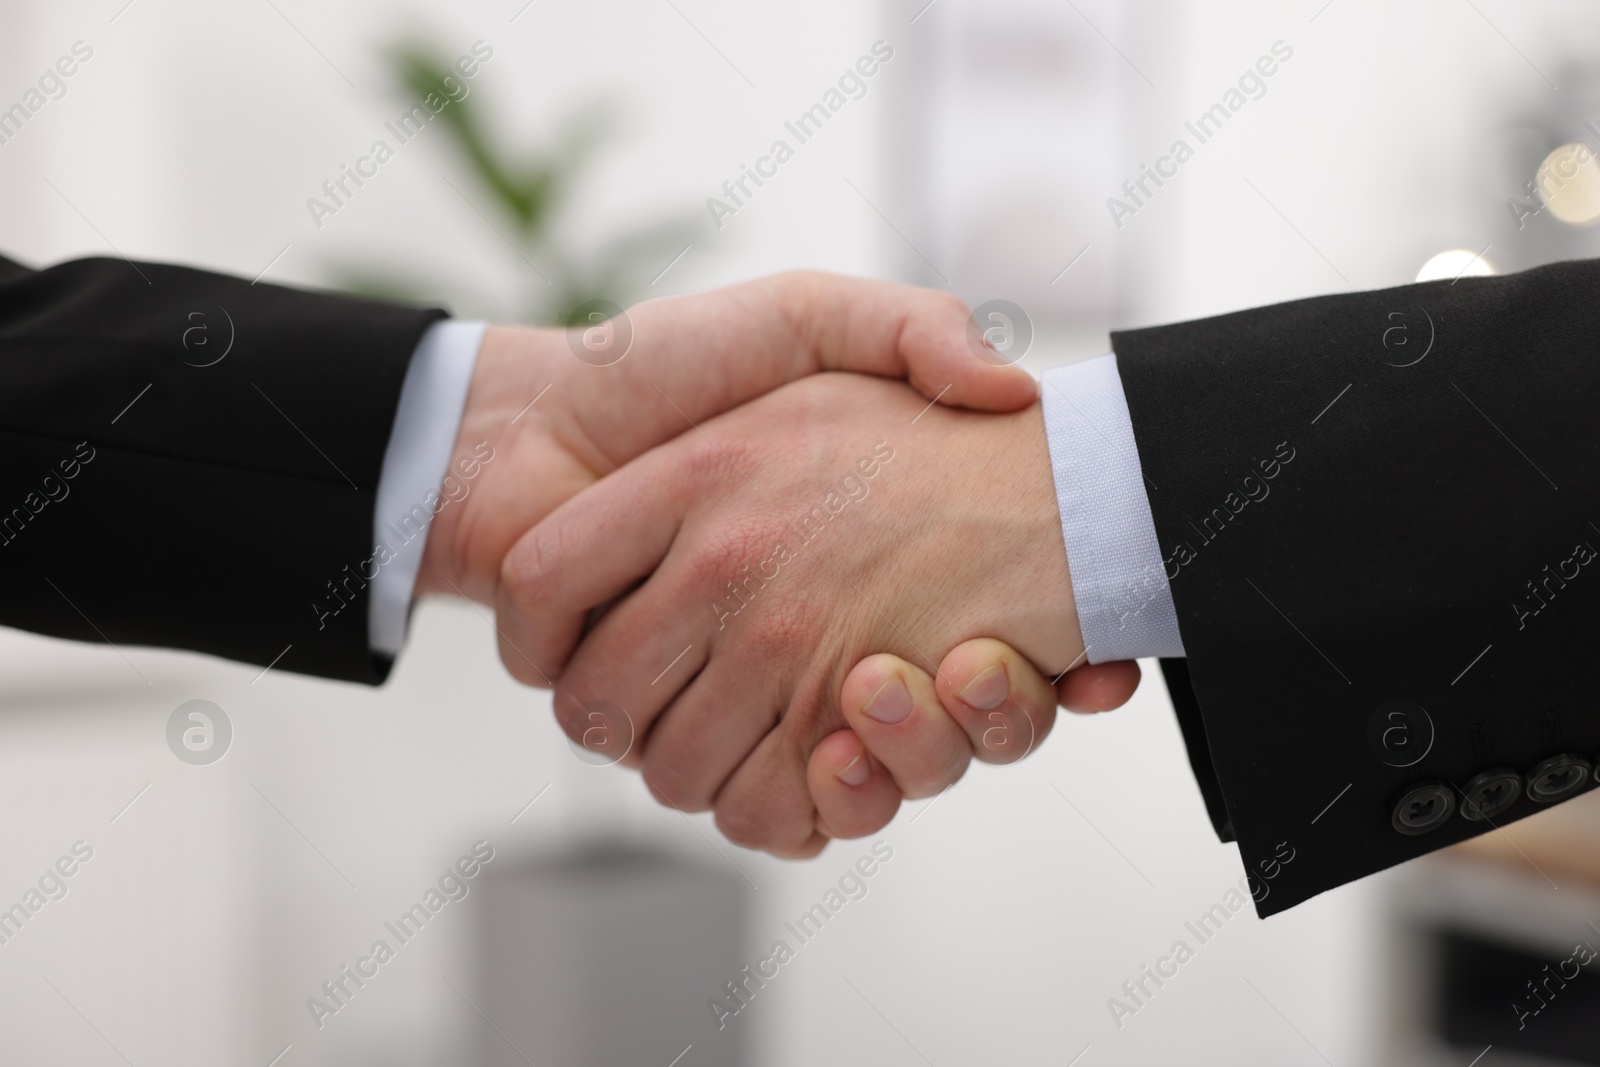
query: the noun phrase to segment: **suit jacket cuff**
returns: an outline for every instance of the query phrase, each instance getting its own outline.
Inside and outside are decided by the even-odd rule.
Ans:
[[[1149,498],[1187,656],[1184,672],[1166,672],[1217,832],[1236,836],[1264,916],[1322,891],[1511,822],[1593,786],[1592,765],[1600,748],[1600,688],[1585,665],[1600,645],[1600,619],[1589,583],[1600,535],[1593,512],[1600,497],[1600,363],[1592,355],[1600,329],[1600,262],[1561,263],[1518,274],[1315,298],[1194,322],[1113,334],[1142,467],[1153,485]],[[1465,800],[1504,800],[1488,817]]]
[[[9,591],[0,601],[0,623],[79,640],[185,648],[276,668],[368,683],[381,682],[390,664],[369,646],[369,585],[357,568],[371,553],[378,480],[408,365],[425,330],[445,313],[344,296],[309,292],[182,267],[88,258],[36,271],[6,261],[0,282],[0,491],[8,503],[33,501],[5,532],[0,558]],[[38,487],[45,473],[71,478],[57,502],[44,500]]]

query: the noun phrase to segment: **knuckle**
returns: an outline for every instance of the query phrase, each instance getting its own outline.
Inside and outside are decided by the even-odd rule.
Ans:
[[[502,609],[496,623],[498,653],[504,667],[514,680],[524,685],[536,688],[550,688],[559,671],[541,671],[522,651],[515,641],[507,634],[517,632],[519,628],[516,619],[507,619]]]
[[[746,804],[723,801],[717,804],[715,810],[715,823],[719,831],[731,842],[741,847],[754,850],[775,847],[776,841],[773,827],[769,819]]]
[[[698,495],[721,487],[727,472],[728,462],[725,451],[704,435],[698,434],[687,442],[682,459],[682,472]]]
[[[538,687],[546,680],[537,674],[521,655],[510,649],[502,642],[500,650],[500,657],[504,667],[514,680],[523,685],[533,687]]]
[[[714,440],[702,434],[695,434],[692,441],[685,441],[681,473],[698,500],[705,501],[713,495],[749,486],[745,479],[752,476],[762,461],[763,451],[761,444],[751,434],[723,432]]]
[[[944,291],[938,291],[933,297],[933,310],[939,314],[953,318],[966,319],[971,313],[966,302],[958,295]]]
[[[552,694],[552,709],[558,725],[570,740],[580,741],[584,727],[584,704],[575,694],[570,682],[563,682],[556,685]]]
[[[770,277],[772,284],[783,289],[791,289],[804,286],[813,276],[815,272],[804,269],[788,269],[776,273]]]
[[[775,537],[764,532],[766,526],[738,520],[701,535],[694,551],[686,557],[682,573],[683,596],[709,596],[713,602],[722,604],[724,611],[739,615],[745,608],[770,598],[765,589],[775,577]]]
[[[557,592],[559,570],[555,561],[560,558],[560,529],[550,524],[540,524],[529,531],[504,557],[500,571],[500,580],[513,605],[525,612],[552,598]]]
[[[569,739],[578,758],[593,765],[609,766],[615,764],[637,766],[640,761],[636,744],[640,731],[633,717],[626,708],[609,699],[595,696],[592,686],[566,682],[556,687],[552,704],[557,723]]]
[[[703,812],[711,809],[711,791],[684,774],[676,773],[677,765],[647,752],[644,760],[643,777],[646,786],[654,799],[663,806],[687,813]]]
[[[803,298],[814,296],[829,283],[831,277],[828,273],[812,269],[789,269],[771,276],[771,282],[781,292],[794,297]]]

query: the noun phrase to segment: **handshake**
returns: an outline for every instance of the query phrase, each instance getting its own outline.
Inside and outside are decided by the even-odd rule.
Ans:
[[[1019,760],[1049,732],[1058,702],[1075,711],[1107,710],[1127,701],[1140,677],[1131,661],[1086,666],[1035,380],[990,352],[961,300],[944,292],[797,272],[698,295],[650,301],[627,312],[628,343],[601,360],[573,357],[580,333],[491,326],[480,350],[451,466],[487,441],[495,450],[466,497],[440,511],[429,536],[415,592],[461,595],[496,607],[500,658],[519,682],[551,688],[562,729],[600,760],[639,767],[654,797],[679,811],[715,810],[718,826],[734,842],[792,858],[816,854],[830,837],[863,837],[887,824],[903,799],[933,795],[958,780],[973,757],[1000,764]]]

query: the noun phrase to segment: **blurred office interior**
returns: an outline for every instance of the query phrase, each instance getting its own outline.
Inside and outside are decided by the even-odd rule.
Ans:
[[[553,723],[547,694],[517,687],[500,667],[486,609],[424,602],[390,682],[375,691],[154,649],[116,649],[0,632],[0,906],[20,897],[80,841],[93,853],[0,953],[5,1062],[408,1067],[441,1064],[747,1065],[884,1064],[1469,1064],[1537,1064],[1600,1063],[1591,979],[1519,1029],[1513,1004],[1580,940],[1600,946],[1600,870],[1592,861],[1600,809],[1582,799],[1477,844],[1345,887],[1264,923],[1240,912],[1131,1017],[1115,1018],[1107,1003],[1240,880],[1237,852],[1212,835],[1156,671],[1122,712],[1065,720],[1024,764],[974,770],[943,797],[909,804],[883,833],[793,864],[732,847],[710,821],[655,806],[634,775],[580,758]],[[390,288],[445,302],[457,315],[554,321],[579,290],[627,303],[799,267],[903,279],[1021,308],[1031,370],[1103,353],[1108,330],[1411,280],[1423,272],[1504,271],[1598,252],[1600,144],[1600,11],[1582,3],[1136,0],[934,0],[765,6],[714,0],[357,0],[333,6],[305,0],[10,0],[0,12],[0,106],[9,105],[80,40],[93,55],[0,151],[0,251],[34,265],[95,253],[182,262],[288,284]],[[404,55],[449,62],[478,42],[491,48],[466,98],[485,143],[512,169],[555,168],[563,193],[533,225],[499,200],[449,128],[430,125],[330,216],[307,205],[412,102]],[[881,41],[893,55],[732,214],[706,206]],[[176,758],[166,731],[175,708],[209,700],[232,724],[226,756],[203,766]],[[782,938],[798,950],[721,1028],[710,1003]],[[477,872],[403,944],[385,930],[469,855]],[[875,874],[803,944],[787,931],[867,856]],[[1193,153],[1135,201],[1126,190],[1183,138]],[[1245,102],[1201,142],[1185,128],[1235,89]],[[362,984],[342,977],[381,938],[396,949]],[[573,283],[558,294],[532,277],[541,268]]]

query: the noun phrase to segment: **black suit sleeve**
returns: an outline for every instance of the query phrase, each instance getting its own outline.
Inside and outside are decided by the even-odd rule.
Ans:
[[[1600,264],[1575,261],[1504,277],[1472,278],[1306,300],[1189,323],[1118,333],[1113,339],[1188,661],[1163,667],[1213,822],[1223,839],[1236,838],[1266,916],[1320,892],[1520,818],[1591,787],[1600,743],[1600,690],[1592,664],[1600,638]]]
[[[88,258],[36,272],[0,258],[0,609],[2,624],[84,641],[186,648],[262,665],[366,683],[381,682],[389,663],[368,651],[366,584],[350,573],[372,557],[375,491],[406,368],[423,331],[444,313],[306,292],[174,266]]]

